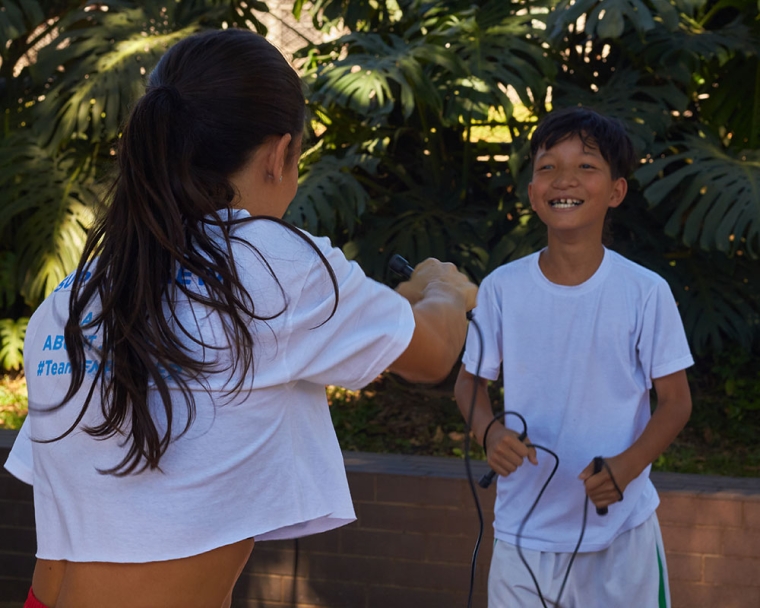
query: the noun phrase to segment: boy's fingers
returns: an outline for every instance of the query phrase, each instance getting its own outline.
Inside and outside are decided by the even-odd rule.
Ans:
[[[585,482],[588,479],[593,475],[594,464],[592,460],[583,471],[579,474],[578,479],[579,479]]]
[[[526,455],[528,459],[531,464],[536,465],[538,464],[537,455],[537,450],[533,447],[528,447],[531,443],[530,438],[526,436],[523,442],[527,449]]]

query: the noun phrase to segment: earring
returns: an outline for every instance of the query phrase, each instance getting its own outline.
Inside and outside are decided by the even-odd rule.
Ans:
[[[280,175],[279,178],[279,179],[280,184],[283,180],[283,175]]]

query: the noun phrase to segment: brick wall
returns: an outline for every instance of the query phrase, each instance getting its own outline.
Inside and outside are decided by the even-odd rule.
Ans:
[[[348,453],[344,454],[358,521],[335,531],[294,541],[259,543],[236,588],[232,605],[239,608],[311,607],[348,608],[432,608],[467,607],[471,557],[479,528],[477,513],[460,459]],[[760,480],[668,474],[654,474],[653,478],[662,498],[659,515],[667,552],[674,608],[760,608]],[[20,607],[28,589],[33,566],[34,530],[31,490],[4,472],[0,473],[0,608]],[[486,521],[475,577],[474,608],[486,608],[485,589],[493,535],[491,528],[494,491],[478,489]],[[4,461],[14,433],[0,430],[0,463]],[[476,480],[486,470],[481,462],[473,465]]]

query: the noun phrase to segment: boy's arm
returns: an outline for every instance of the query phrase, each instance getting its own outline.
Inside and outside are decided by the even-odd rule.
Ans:
[[[628,449],[614,457],[605,458],[621,491],[663,452],[669,446],[686,424],[691,414],[692,404],[690,391],[685,370],[681,370],[672,374],[652,380],[657,396],[657,406],[642,434]],[[596,507],[603,507],[618,501],[620,497],[606,470],[593,476],[593,461],[584,470],[578,477],[585,482],[587,494]]]
[[[477,441],[483,445],[483,436],[487,427],[494,417],[487,389],[487,380],[470,374],[462,364],[457,378],[454,391],[457,404],[465,420],[469,422]],[[508,429],[499,421],[495,421],[488,432],[486,450],[489,465],[497,474],[505,476],[515,471],[527,457],[531,463],[537,464],[535,449],[526,447],[530,441],[526,436],[525,443],[518,440],[518,433]],[[475,402],[473,407],[473,391],[475,395]]]

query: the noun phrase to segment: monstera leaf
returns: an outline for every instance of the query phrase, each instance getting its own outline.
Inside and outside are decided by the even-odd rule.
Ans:
[[[266,5],[261,2],[194,0],[127,2],[119,0],[106,0],[66,15],[58,25],[56,37],[41,49],[30,71],[38,87],[49,81],[51,85],[43,100],[35,106],[37,122],[48,129],[51,144],[57,147],[73,139],[83,139],[93,143],[114,141],[132,103],[142,94],[146,77],[169,46],[203,28],[219,26],[227,19],[265,32],[264,27],[256,17],[256,11],[267,11]]]
[[[624,121],[637,149],[641,152],[649,148],[659,136],[665,135],[673,123],[673,111],[682,112],[688,107],[689,99],[681,90],[668,81],[655,84],[648,83],[639,72],[630,69],[616,71],[607,82],[598,87],[597,91],[587,88],[582,88],[576,84],[575,79],[564,77],[557,86],[554,95],[555,107],[578,104],[592,107],[602,113]]]
[[[656,18],[672,31],[679,23],[678,13],[668,0],[652,0],[654,11],[642,0],[563,0],[557,6],[548,24],[552,39],[562,35],[570,25],[575,25],[581,16],[585,16],[584,32],[589,36],[605,39],[616,39],[622,37],[628,21],[638,33],[648,32],[657,26]]]
[[[667,234],[678,237],[687,245],[696,245],[706,250],[716,249],[731,255],[741,252],[755,258],[760,256],[760,152],[754,150],[745,152],[738,158],[729,154],[715,137],[687,136],[675,150],[663,149],[661,154],[655,154],[652,162],[644,165],[637,171],[636,176],[644,188],[644,195],[652,207],[676,203],[664,229]]]
[[[363,214],[369,199],[368,194],[356,176],[357,170],[372,172],[376,169],[377,160],[357,153],[349,153],[343,158],[326,154],[302,170],[297,194],[287,211],[285,218],[292,222],[313,232],[333,233],[339,220],[352,232],[356,218]]]
[[[503,15],[495,9],[490,9],[493,1],[471,15],[458,20],[450,19],[450,23],[443,23],[438,31],[428,36],[430,42],[449,46],[464,63],[466,78],[449,79],[445,90],[450,121],[484,120],[489,114],[489,108],[502,108],[508,120],[513,114],[513,99],[507,95],[508,86],[512,88],[523,105],[533,107],[546,97],[548,83],[552,81],[556,73],[555,63],[540,43],[535,24],[540,22],[543,14],[536,14],[530,22],[526,22],[524,15],[510,11]],[[501,15],[501,20],[494,21],[495,15]]]
[[[404,117],[408,118],[418,105],[428,106],[437,112],[442,104],[439,93],[426,68],[428,64],[436,64],[456,74],[464,74],[463,66],[455,54],[450,50],[427,45],[420,41],[409,42],[395,35],[384,37],[374,34],[351,34],[340,39],[336,45],[346,47],[348,56],[331,64],[321,66],[313,83],[310,101],[324,107],[337,106],[349,109],[362,116],[372,124],[378,125],[383,124],[398,105]]]
[[[4,370],[19,370],[23,365],[23,347],[25,334],[29,319],[25,317],[16,320],[12,319],[0,319],[0,364]]]
[[[4,0],[0,12],[0,40],[4,41],[11,41],[26,35],[33,29],[43,21],[45,16],[41,4],[36,0]],[[0,46],[0,56],[5,57],[8,49],[8,45],[4,44]]]
[[[31,138],[29,131],[20,131],[0,145],[0,188],[7,197],[0,220],[0,232],[12,245],[17,259],[18,273],[22,281],[21,292],[28,304],[33,306],[40,302],[77,264],[98,196],[91,173],[83,169],[73,151],[53,156]]]

